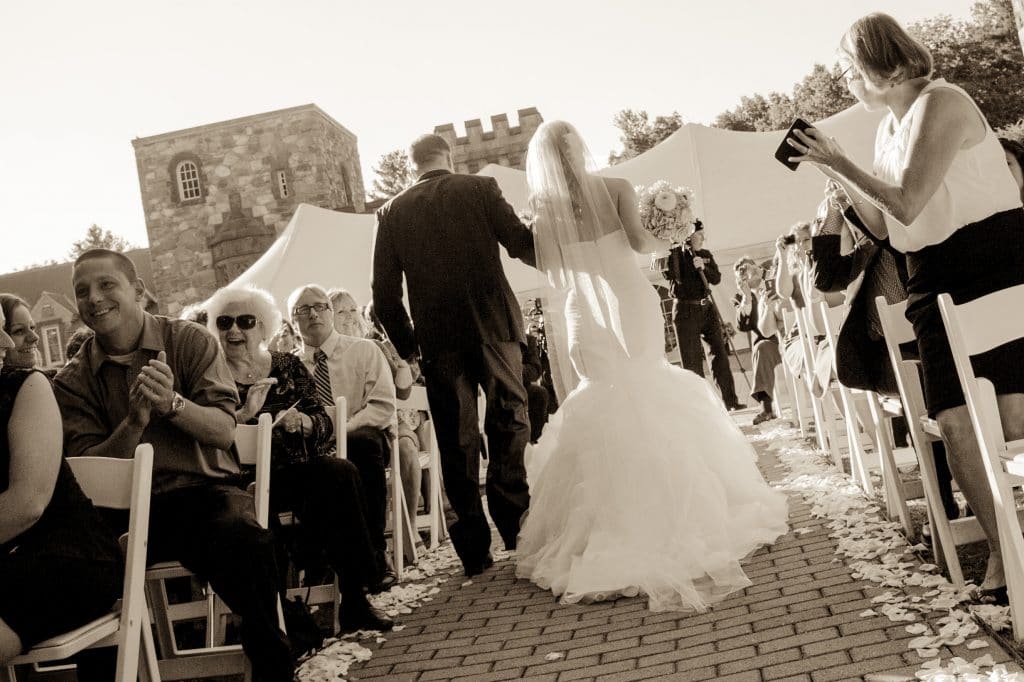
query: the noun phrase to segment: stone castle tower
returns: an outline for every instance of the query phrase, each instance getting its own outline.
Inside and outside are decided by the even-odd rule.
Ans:
[[[133,140],[154,274],[150,285],[160,302],[162,311],[175,316],[184,305],[204,300],[217,288],[231,282],[260,257],[286,226],[300,202],[331,209],[361,212],[364,207],[364,191],[356,136],[313,104],[309,104]]]
[[[452,148],[453,164],[457,173],[475,173],[489,163],[520,169],[525,169],[526,151],[533,134],[543,121],[541,114],[533,107],[518,110],[519,126],[510,128],[507,114],[491,115],[491,131],[484,132],[480,119],[465,121],[466,137],[457,137],[453,123],[435,126],[434,133],[444,138]]]

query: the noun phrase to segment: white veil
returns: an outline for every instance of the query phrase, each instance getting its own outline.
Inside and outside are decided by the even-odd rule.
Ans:
[[[536,267],[546,274],[551,288],[545,306],[545,330],[554,386],[560,403],[580,380],[570,361],[568,333],[564,312],[568,298],[574,295],[577,305],[601,327],[612,332],[623,342],[617,298],[602,276],[605,270],[596,242],[600,237],[623,229],[617,210],[603,179],[590,173],[595,166],[585,144],[573,125],[563,121],[550,121],[541,125],[535,133],[529,146],[526,166],[531,208],[535,218]],[[577,365],[583,357],[576,355]]]

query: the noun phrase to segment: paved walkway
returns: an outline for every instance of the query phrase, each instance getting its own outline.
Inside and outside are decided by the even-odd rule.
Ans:
[[[453,576],[430,601],[403,618],[404,630],[388,634],[384,643],[367,645],[373,652],[372,660],[352,666],[347,679],[430,680],[503,680],[527,677],[545,680],[803,680],[911,680],[924,661],[908,645],[907,623],[895,623],[883,616],[862,617],[860,613],[877,606],[870,599],[884,591],[871,583],[853,578],[849,565],[836,559],[836,540],[829,537],[828,519],[812,518],[808,505],[794,494],[790,499],[790,533],[776,543],[753,554],[744,566],[754,584],[703,615],[650,614],[641,599],[622,599],[615,602],[581,606],[559,605],[549,593],[514,577],[514,564],[507,558],[467,585],[460,573]],[[981,633],[970,638],[988,640],[988,648],[968,651],[965,645],[940,650],[944,662],[957,655],[969,661],[988,653],[999,663],[1011,657]],[[787,474],[774,454],[759,443],[760,467],[768,480],[775,483]]]

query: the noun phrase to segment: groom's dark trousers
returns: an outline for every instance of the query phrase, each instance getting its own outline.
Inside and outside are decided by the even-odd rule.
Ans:
[[[512,257],[534,265],[533,235],[520,221],[492,177],[454,174],[441,169],[424,173],[416,183],[378,209],[373,268],[373,309],[402,358],[421,357],[433,423],[440,449],[444,485],[458,519],[450,528],[453,544],[468,573],[481,571],[490,549],[490,534],[479,491],[480,446],[478,392],[482,388],[487,404],[484,430],[488,440],[487,493],[489,511],[508,549],[515,546],[520,520],[530,501],[522,456],[529,437],[527,398],[522,376],[523,312],[505,275],[501,259],[502,245]],[[403,278],[407,285],[409,308],[404,307]]]
[[[486,489],[489,512],[507,548],[514,547],[521,517],[528,507],[529,497],[522,454],[531,434],[527,413],[527,394],[522,379],[521,346],[516,341],[483,345],[466,351],[446,353],[423,363],[429,401],[439,446],[446,493],[459,519],[449,530],[457,553],[471,565],[483,559],[490,545],[490,533],[479,493],[480,439],[478,405],[478,386],[484,390],[487,405],[483,426],[488,446]]]

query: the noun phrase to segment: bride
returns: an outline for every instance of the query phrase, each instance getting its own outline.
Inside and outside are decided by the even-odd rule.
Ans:
[[[562,404],[525,462],[533,500],[518,539],[517,576],[529,579],[569,603],[645,594],[651,610],[701,610],[750,584],[739,563],[749,552],[787,532],[787,507],[785,495],[768,487],[755,465],[755,453],[705,379],[669,364],[664,357],[663,323],[657,294],[638,268],[635,254],[667,249],[668,243],[654,238],[641,227],[635,192],[626,180],[598,177],[587,172],[589,156],[577,131],[567,122],[551,121],[539,127],[528,148],[527,172],[536,224],[536,260],[555,292],[548,299],[546,326],[553,375]]]

